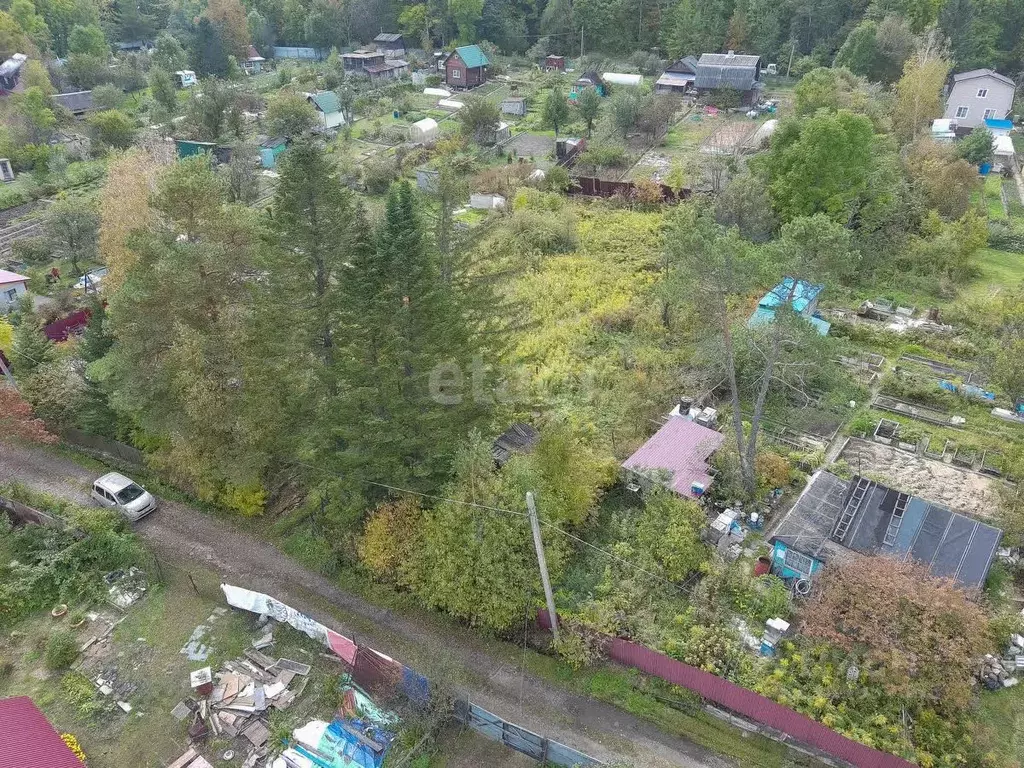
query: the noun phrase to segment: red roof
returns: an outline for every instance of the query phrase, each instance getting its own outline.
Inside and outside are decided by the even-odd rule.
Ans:
[[[673,415],[651,438],[623,463],[623,467],[641,473],[645,470],[666,470],[671,476],[669,488],[682,496],[695,497],[691,489],[692,483],[697,482],[707,488],[712,481],[707,460],[723,442],[725,438],[723,434],[702,426],[683,416]]]
[[[43,714],[28,697],[0,699],[0,768],[84,768],[84,764],[77,758]]]

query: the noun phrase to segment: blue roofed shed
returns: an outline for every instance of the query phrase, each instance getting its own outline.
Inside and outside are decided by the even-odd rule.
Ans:
[[[827,335],[831,325],[817,315],[817,302],[825,286],[787,277],[783,281],[763,297],[748,322],[748,327],[754,327],[772,322],[775,318],[775,313],[778,308],[788,303],[794,311],[809,321],[821,335]]]

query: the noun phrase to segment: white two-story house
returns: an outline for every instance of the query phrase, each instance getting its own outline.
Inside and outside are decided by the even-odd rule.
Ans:
[[[947,99],[944,118],[955,122],[958,130],[961,134],[983,124],[985,119],[1003,119],[1010,116],[1015,92],[1015,85],[1013,80],[990,69],[978,69],[954,75],[952,88]]]

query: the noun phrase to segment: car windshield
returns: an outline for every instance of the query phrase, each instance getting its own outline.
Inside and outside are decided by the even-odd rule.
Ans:
[[[116,496],[117,500],[122,504],[127,504],[139,498],[144,493],[144,489],[136,484],[132,483],[117,493]]]

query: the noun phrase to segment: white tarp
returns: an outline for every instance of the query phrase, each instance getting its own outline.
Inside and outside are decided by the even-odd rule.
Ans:
[[[425,118],[412,124],[410,131],[410,141],[426,142],[434,140],[438,132],[438,123],[434,120],[430,118]]]
[[[618,85],[635,87],[641,85],[643,79],[642,75],[636,74],[631,74],[608,72],[602,73],[602,79],[607,83]]]
[[[255,613],[268,615],[278,621],[286,623],[330,648],[326,627],[313,619],[278,601],[264,594],[226,584],[220,584],[227,601],[231,606]]]
[[[442,88],[426,87],[423,91],[423,95],[436,96],[442,98],[449,98],[452,94],[447,90]]]
[[[998,157],[1012,157],[1015,153],[1013,142],[1010,136],[1005,135],[1001,136],[995,136],[993,139],[993,148],[994,154]]]
[[[446,109],[457,110],[462,109],[465,105],[464,103],[456,100],[448,99],[442,99],[438,102],[438,106]]]

